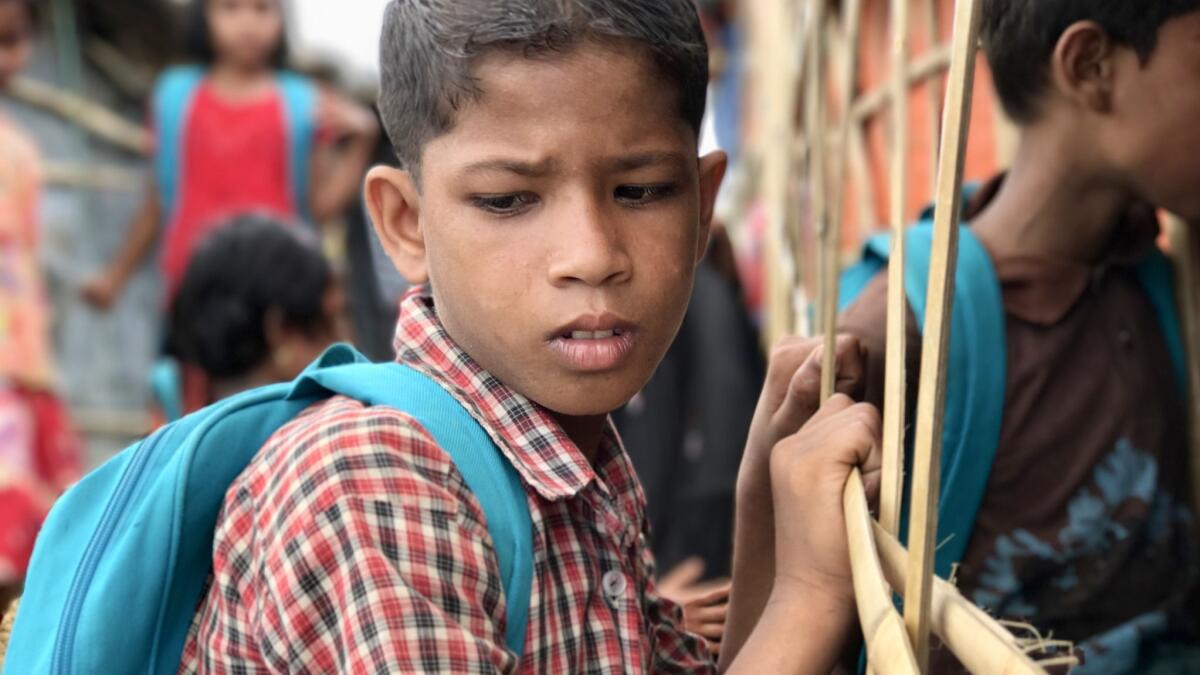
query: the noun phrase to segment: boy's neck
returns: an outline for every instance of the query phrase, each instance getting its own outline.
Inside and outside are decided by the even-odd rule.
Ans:
[[[1020,257],[1053,258],[1092,266],[1102,257],[1132,200],[1130,192],[1118,182],[1097,169],[1088,156],[1088,150],[1073,146],[1079,137],[1043,127],[1025,130],[1012,166],[997,196],[972,223],[972,228],[993,255],[1001,258]]]
[[[576,444],[590,465],[595,466],[604,434],[604,430],[607,419],[607,415],[577,417],[562,415],[555,413],[553,415],[569,438]]]

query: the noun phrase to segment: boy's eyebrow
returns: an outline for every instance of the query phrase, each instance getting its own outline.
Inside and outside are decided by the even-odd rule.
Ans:
[[[462,174],[473,174],[493,172],[501,172],[512,173],[526,177],[541,177],[552,173],[555,167],[555,160],[549,159],[533,162],[502,158],[481,161],[467,166],[462,170]]]
[[[612,167],[619,172],[631,171],[651,166],[662,165],[671,165],[677,168],[686,166],[687,161],[683,154],[675,152],[647,152],[619,158],[612,161]]]

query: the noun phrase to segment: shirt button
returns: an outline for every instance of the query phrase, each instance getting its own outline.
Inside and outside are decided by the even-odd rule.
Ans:
[[[602,579],[602,589],[611,605],[616,605],[626,591],[628,586],[626,578],[624,574],[618,570],[613,569],[605,573]]]

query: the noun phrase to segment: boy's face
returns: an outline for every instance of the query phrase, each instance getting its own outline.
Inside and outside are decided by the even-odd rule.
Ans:
[[[10,80],[22,71],[27,63],[31,52],[33,27],[28,7],[24,3],[11,0],[0,0],[0,87],[6,86]]]
[[[1104,133],[1115,165],[1132,180],[1135,193],[1153,204],[1190,220],[1200,219],[1200,11],[1170,20],[1160,29],[1157,46],[1147,63],[1141,64],[1134,50],[1122,49],[1114,62],[1112,122]]]
[[[698,160],[694,130],[677,113],[677,88],[666,84],[641,50],[582,44],[565,53],[532,58],[504,53],[483,57],[474,70],[484,95],[457,112],[453,130],[429,143],[422,154],[422,191],[411,191],[409,201],[419,202],[420,265],[431,281],[439,316],[451,336],[483,367],[516,390],[563,416],[603,415],[625,403],[648,381],[680,326],[692,287],[694,268],[705,247],[713,200],[726,163],[719,153]]]

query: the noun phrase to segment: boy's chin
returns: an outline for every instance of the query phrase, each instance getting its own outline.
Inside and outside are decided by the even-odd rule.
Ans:
[[[558,415],[577,418],[605,416],[622,407],[637,394],[641,387],[607,387],[587,387],[566,393],[561,392],[540,397],[531,397],[540,405]]]

